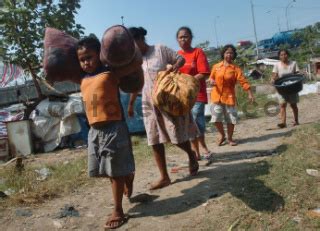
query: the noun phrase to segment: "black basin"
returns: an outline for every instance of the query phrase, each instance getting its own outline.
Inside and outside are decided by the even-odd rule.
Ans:
[[[288,74],[276,80],[275,79],[274,85],[279,94],[283,95],[294,94],[295,94],[302,90],[303,86],[303,84],[304,76],[299,74]]]

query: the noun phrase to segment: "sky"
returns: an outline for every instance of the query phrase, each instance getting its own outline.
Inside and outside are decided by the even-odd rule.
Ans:
[[[210,41],[210,46],[220,46],[229,43],[235,44],[241,40],[248,40],[255,41],[253,20],[250,0],[141,0],[83,0],[80,2],[81,6],[76,17],[76,22],[85,27],[85,34],[94,33],[98,38],[102,37],[104,31],[111,26],[124,23],[126,27],[137,26],[135,27],[143,26],[148,32],[146,38],[148,45],[159,44],[163,44],[176,50],[179,49],[176,39],[176,32],[180,26],[189,26],[194,33],[193,46],[206,41]],[[252,0],[253,6],[253,11],[255,16],[256,32],[258,41],[264,39],[271,38],[275,33],[289,29],[303,28],[307,25],[312,25],[316,22],[320,22],[320,0]]]

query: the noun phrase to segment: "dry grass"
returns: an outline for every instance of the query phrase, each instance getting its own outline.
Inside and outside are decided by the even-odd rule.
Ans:
[[[320,220],[307,215],[308,209],[320,207],[320,179],[306,175],[306,169],[311,168],[320,170],[320,124],[302,126],[294,132],[292,136],[288,138],[286,143],[278,149],[279,156],[267,157],[258,162],[240,163],[236,166],[225,166],[221,171],[223,175],[223,181],[212,181],[212,188],[222,196],[209,200],[204,217],[197,217],[195,229],[200,230],[320,230]],[[28,166],[19,174],[14,167],[0,170],[0,179],[5,179],[5,184],[0,186],[0,190],[10,187],[18,192],[8,199],[0,200],[2,207],[20,204],[34,204],[75,191],[80,187],[95,183],[87,178],[86,168],[86,157],[82,156],[65,164],[54,164],[42,166],[49,168],[53,174],[43,181],[37,180],[38,174],[33,170],[41,168],[38,166]],[[132,141],[137,164],[152,160],[151,148],[147,146],[145,137],[133,136]],[[173,147],[167,145],[168,152]],[[220,175],[216,172],[215,177]]]
[[[320,170],[320,123],[301,127],[293,133],[292,137],[288,138],[287,143],[279,148],[279,155],[271,158],[267,158],[257,163],[244,165],[240,171],[234,175],[230,174],[225,185],[231,185],[233,188],[232,192],[221,196],[216,203],[222,204],[221,208],[214,212],[214,208],[217,208],[217,204],[213,204],[207,208],[210,211],[207,216],[201,223],[199,230],[320,230],[320,219],[312,218],[307,215],[308,209],[320,208],[320,179],[306,174],[306,169],[312,168]]]
[[[17,170],[14,164],[8,167],[0,170],[0,177],[4,182],[4,184],[0,185],[0,190],[12,189],[15,193],[11,195],[8,199],[0,200],[0,203],[4,206],[9,206],[17,204],[31,204],[40,203],[47,199],[50,199],[73,191],[80,186],[89,183],[86,171],[86,158],[82,157],[72,162],[49,164],[39,166],[32,164],[26,164],[22,170]],[[35,171],[44,168],[49,169],[50,174],[46,179],[42,180],[39,177],[41,176]]]
[[[41,156],[39,156],[38,161],[26,161],[24,164],[24,168],[20,171],[17,170],[14,164],[0,170],[0,178],[2,182],[0,185],[0,191],[4,192],[6,190],[10,189],[16,192],[5,199],[0,199],[0,206],[7,207],[21,204],[28,205],[40,203],[44,202],[46,200],[61,196],[72,192],[83,186],[94,184],[95,180],[93,179],[89,179],[87,175],[87,159],[86,155],[82,155],[67,161],[63,160],[69,153],[62,153],[60,156],[61,160],[57,161],[42,161]],[[132,136],[132,142],[136,163],[151,159],[152,155],[151,148],[147,144],[145,136]],[[34,170],[39,170],[44,168],[48,168],[51,174],[44,180],[39,180],[39,174]]]

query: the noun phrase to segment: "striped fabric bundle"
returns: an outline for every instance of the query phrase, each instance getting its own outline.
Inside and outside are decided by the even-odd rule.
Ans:
[[[8,84],[14,80],[16,80],[19,76],[23,74],[23,69],[20,67],[16,65],[12,64],[2,63],[0,61],[0,88],[2,88],[8,86]]]

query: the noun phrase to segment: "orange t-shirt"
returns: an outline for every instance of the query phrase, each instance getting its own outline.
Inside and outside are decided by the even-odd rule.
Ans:
[[[179,54],[185,58],[185,62],[184,66],[179,69],[180,72],[194,76],[198,74],[203,74],[208,75],[210,72],[210,68],[205,54],[202,49],[198,48],[194,48],[191,52],[186,52],[182,50],[179,50],[178,53]],[[205,79],[201,79],[200,82],[200,88],[199,92],[197,96],[197,102],[200,102],[207,103],[207,100],[206,83]]]
[[[92,125],[99,122],[116,121],[122,120],[122,113],[121,104],[119,98],[119,90],[118,86],[119,82],[117,77],[109,72],[103,72],[96,75],[83,78],[80,87],[84,103],[84,105],[89,124]]]
[[[213,65],[210,76],[210,80],[211,79],[215,80],[216,85],[212,88],[211,95],[211,103],[222,103],[227,105],[234,106],[236,101],[235,92],[235,86],[238,81],[242,87],[246,91],[250,89],[250,85],[247,80],[238,66],[234,64],[230,64],[227,66],[225,66],[223,61],[214,65]]]

